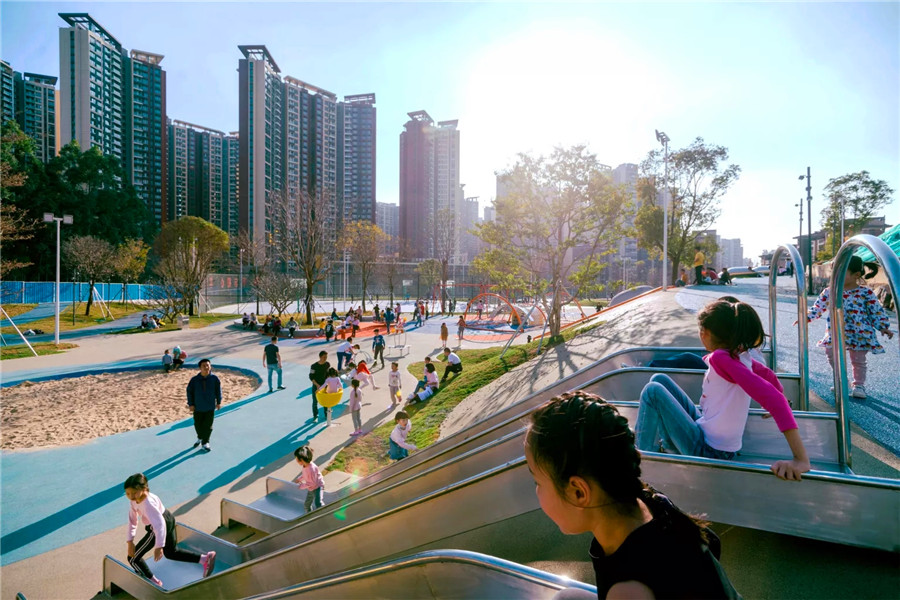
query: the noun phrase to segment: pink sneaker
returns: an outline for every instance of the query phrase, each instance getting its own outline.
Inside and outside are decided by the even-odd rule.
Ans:
[[[154,576],[150,578],[150,581],[154,584],[162,588],[163,584],[160,579],[159,579],[155,576]]]
[[[205,578],[212,574],[215,565],[216,553],[217,552],[211,551],[201,556],[200,564],[203,566],[203,573],[202,577]]]

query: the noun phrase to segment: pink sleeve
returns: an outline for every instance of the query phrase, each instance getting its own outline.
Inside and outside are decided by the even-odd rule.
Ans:
[[[785,396],[768,381],[747,368],[744,364],[724,350],[717,350],[709,356],[709,365],[723,378],[739,386],[771,414],[781,432],[798,428],[789,404]]]
[[[778,391],[783,393],[783,387],[782,385],[773,371],[763,364],[753,359],[752,366],[752,372],[763,378],[775,387]]]

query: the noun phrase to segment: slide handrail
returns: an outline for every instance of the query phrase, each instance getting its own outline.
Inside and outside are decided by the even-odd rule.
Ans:
[[[785,244],[780,246],[774,251],[770,265],[769,286],[769,326],[771,353],[769,359],[769,367],[776,372],[777,356],[777,273],[779,261],[782,255],[788,254],[793,266],[797,292],[798,348],[798,371],[800,376],[799,404],[798,409],[802,411],[808,411],[809,377],[809,358],[808,335],[806,286],[804,266],[799,252],[794,245]]]
[[[863,247],[872,252],[880,266],[884,269],[894,300],[895,311],[900,314],[897,292],[900,285],[900,259],[882,239],[871,235],[861,234],[852,237],[841,246],[834,260],[830,284],[830,298],[829,309],[831,322],[832,348],[836,355],[834,374],[835,406],[839,418],[838,447],[841,464],[846,464],[847,468],[852,468],[851,443],[850,445],[851,425],[844,400],[848,395],[845,348],[843,288],[849,263],[857,248]]]

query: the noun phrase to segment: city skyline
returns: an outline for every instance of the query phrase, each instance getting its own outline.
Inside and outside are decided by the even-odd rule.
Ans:
[[[714,225],[723,238],[741,238],[748,258],[796,236],[799,225],[796,204],[806,193],[796,176],[813,167],[813,229],[817,229],[823,204],[821,190],[830,178],[864,169],[900,189],[897,100],[899,96],[897,4],[581,4],[577,5],[447,4],[162,4],[48,3],[5,2],[2,7],[2,57],[17,70],[59,76],[58,12],[88,12],[130,48],[164,54],[168,90],[167,113],[174,118],[225,131],[238,129],[237,44],[267,44],[284,70],[330,89],[374,92],[379,97],[377,201],[399,202],[398,137],[408,112],[422,110],[459,120],[463,135],[460,170],[467,197],[479,196],[482,209],[494,195],[494,172],[511,164],[517,151],[547,152],[554,144],[586,143],[605,164],[638,163],[656,146],[652,129],[665,130],[674,151],[701,135],[707,142],[725,145],[744,172],[722,201],[723,215]],[[900,221],[896,200],[885,212],[889,223]]]

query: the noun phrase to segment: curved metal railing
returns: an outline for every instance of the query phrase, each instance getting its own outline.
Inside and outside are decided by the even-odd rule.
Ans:
[[[772,258],[769,279],[769,324],[771,353],[769,367],[776,372],[777,358],[777,273],[779,260],[783,254],[788,254],[793,265],[797,290],[798,353],[798,372],[800,376],[799,403],[798,410],[808,411],[809,377],[809,359],[807,309],[805,267],[799,252],[795,246],[787,244],[778,247],[774,252]]]
[[[844,327],[844,302],[842,293],[849,261],[857,248],[864,247],[873,253],[877,261],[885,271],[894,300],[895,311],[900,312],[897,292],[900,285],[900,260],[883,240],[871,235],[861,234],[848,239],[840,248],[833,262],[833,270],[830,283],[830,301],[829,305],[832,341],[832,351],[836,353],[834,373],[835,406],[839,421],[838,446],[840,462],[851,468],[850,421],[847,415],[844,399],[848,397]]]

